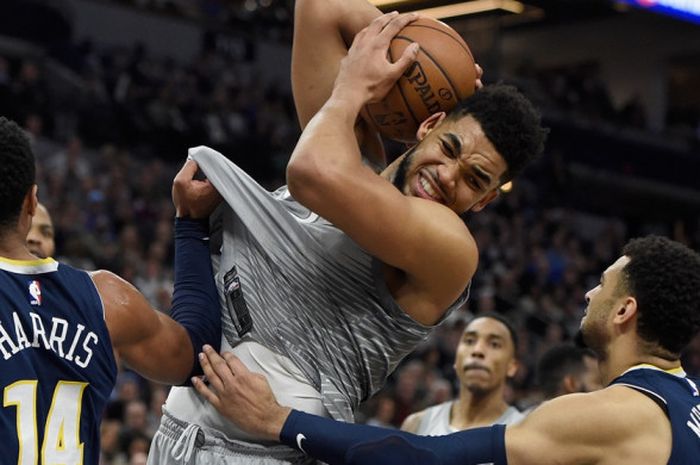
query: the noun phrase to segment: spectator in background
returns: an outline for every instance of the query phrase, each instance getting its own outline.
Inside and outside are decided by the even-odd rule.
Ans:
[[[515,350],[517,345],[515,332],[510,322],[498,314],[488,314],[473,319],[466,327],[456,353],[454,367],[460,383],[459,398],[426,409],[409,416],[402,425],[401,430],[423,435],[443,435],[471,428],[496,424],[513,424],[524,417],[515,407],[507,404],[504,398],[507,379],[515,376],[518,366]]]
[[[373,426],[376,426],[388,428],[394,428],[392,421],[396,408],[396,402],[390,395],[380,394],[375,396],[373,400],[375,407],[374,415],[367,420],[366,424]]]
[[[543,354],[537,366],[537,378],[542,397],[541,402],[546,401],[566,394],[591,392],[602,388],[597,356],[591,350],[574,346],[569,344],[561,344],[553,347]],[[526,414],[535,408],[538,404],[531,407],[525,412]]]

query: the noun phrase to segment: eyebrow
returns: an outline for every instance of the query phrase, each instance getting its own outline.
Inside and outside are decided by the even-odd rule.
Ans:
[[[488,333],[484,336],[488,339],[494,339],[505,340],[507,339],[503,336],[495,333]],[[464,334],[465,338],[467,336],[475,336],[479,337],[480,333],[476,331],[466,331]]]
[[[462,143],[458,136],[457,136],[453,133],[447,132],[449,133],[445,133],[446,138],[449,139],[449,143],[453,146],[454,149],[456,154],[458,155],[462,153]]]
[[[472,168],[477,176],[484,181],[487,185],[487,186],[491,184],[492,179],[491,177],[484,169],[477,165],[473,165]]]

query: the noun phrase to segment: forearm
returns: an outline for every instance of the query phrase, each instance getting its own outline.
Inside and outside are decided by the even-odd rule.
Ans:
[[[292,410],[288,417],[280,434],[280,441],[288,446],[299,449],[313,457],[333,465],[339,464],[386,465],[434,464],[451,465],[474,465],[486,463],[497,465],[507,465],[504,440],[505,426],[499,425],[488,428],[478,428],[444,436],[420,436],[396,430],[343,423]]]
[[[180,324],[186,331],[192,344],[193,352],[193,375],[202,373],[196,356],[206,342],[219,350],[221,335],[221,322],[218,295],[211,265],[208,235],[208,225],[206,220],[192,220],[178,218],[175,223],[175,265],[174,269],[175,279],[172,305],[170,313],[171,318]]]
[[[290,190],[297,200],[303,202],[303,193],[299,196],[299,190],[309,190],[317,193],[325,181],[332,181],[333,173],[341,172],[345,173],[361,167],[361,156],[358,144],[354,132],[354,123],[361,106],[349,99],[332,97],[311,120],[303,133],[293,152],[287,168],[287,180]]]

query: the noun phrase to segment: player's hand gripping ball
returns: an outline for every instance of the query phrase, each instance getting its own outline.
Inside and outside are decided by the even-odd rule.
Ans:
[[[402,55],[404,49],[413,42],[418,42],[420,46],[416,61],[410,65],[404,74],[381,102],[368,104],[362,111],[362,117],[385,137],[402,142],[413,143],[416,139],[416,132],[421,122],[433,114],[441,111],[448,112],[461,100],[474,94],[477,76],[475,61],[468,46],[455,30],[442,22],[429,18],[421,17],[402,29],[392,41],[389,50],[389,59],[393,61]]]

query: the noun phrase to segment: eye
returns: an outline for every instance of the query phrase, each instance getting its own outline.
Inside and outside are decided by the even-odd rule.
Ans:
[[[475,189],[478,190],[482,190],[481,185],[475,176],[471,175],[467,175],[466,178],[467,183]]]
[[[447,156],[451,158],[455,158],[455,154],[454,149],[447,141],[443,140],[441,140],[441,146],[442,150]]]

